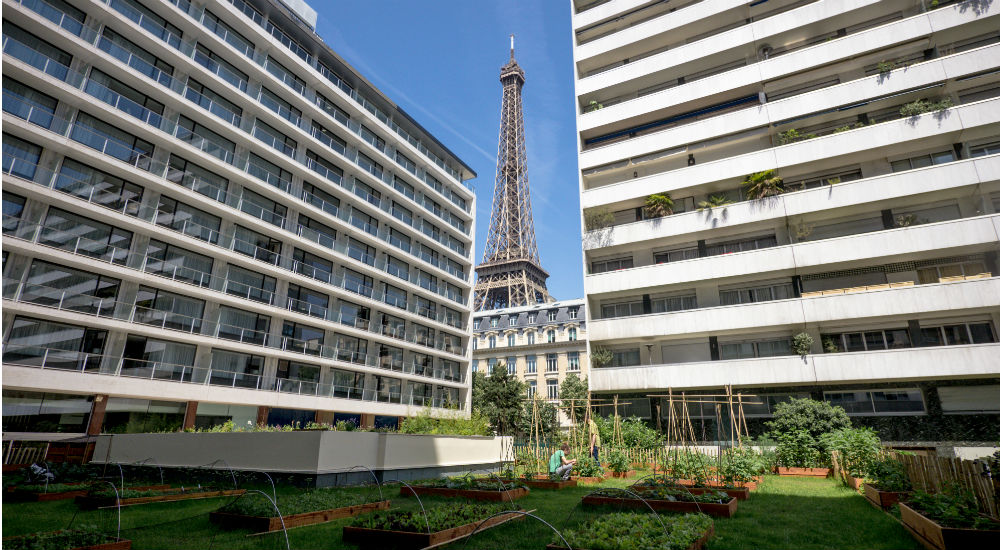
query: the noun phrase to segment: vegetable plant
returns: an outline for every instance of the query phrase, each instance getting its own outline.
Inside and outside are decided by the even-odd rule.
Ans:
[[[580,477],[599,477],[604,474],[599,463],[590,456],[586,456],[578,459],[573,472]]]
[[[723,453],[720,473],[722,480],[726,486],[730,486],[753,481],[756,477],[765,473],[765,466],[761,455],[749,447],[738,447],[727,450]]]
[[[920,491],[916,492],[906,503],[926,516],[945,527],[1000,530],[1000,522],[979,513],[975,496],[973,492],[956,484],[946,482],[942,492],[934,494],[930,494]]]
[[[873,464],[877,460],[882,448],[881,441],[873,429],[869,428],[845,428],[822,435],[820,440],[828,449],[838,451],[841,458],[841,465],[852,477],[864,477]]]
[[[286,497],[282,497],[277,504],[282,515],[291,515],[351,506],[359,503],[356,495],[335,489],[318,489]],[[276,512],[270,501],[262,496],[248,494],[224,506],[220,511],[228,513],[259,517],[276,517]]]
[[[3,539],[3,548],[13,550],[62,550],[70,548],[78,548],[98,545],[116,541],[115,537],[101,532],[94,526],[83,526],[78,529],[33,534]]]
[[[501,503],[496,504],[445,504],[426,508],[426,522],[424,515],[420,510],[410,511],[393,510],[389,511],[381,511],[374,513],[355,517],[351,524],[355,527],[410,532],[426,533],[428,523],[432,532],[440,531],[483,520],[495,514],[505,511],[507,507]]]
[[[562,534],[568,544],[573,548],[588,548],[592,550],[639,550],[651,549],[678,550],[687,548],[700,538],[712,525],[712,519],[703,514],[661,515],[658,519],[649,514],[631,513],[610,513],[585,523],[573,529],[564,530]],[[555,536],[552,544],[559,545],[564,544],[559,537]]]
[[[884,491],[901,492],[906,492],[911,490],[912,486],[905,467],[900,461],[886,454],[882,454],[870,463],[866,472],[865,478],[867,483],[869,481],[880,490]]]
[[[606,453],[608,466],[615,474],[623,474],[629,470],[630,462],[623,451],[617,449]]]

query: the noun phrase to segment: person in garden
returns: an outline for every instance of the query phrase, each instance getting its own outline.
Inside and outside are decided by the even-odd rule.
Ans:
[[[589,440],[589,444],[591,455],[597,463],[599,466],[600,464],[599,451],[601,444],[600,434],[599,433],[598,428],[592,417],[588,413],[587,422],[588,430],[590,433]]]
[[[569,479],[571,471],[576,463],[576,459],[570,460],[566,458],[566,453],[569,449],[568,445],[564,443],[561,448],[555,451],[550,458],[549,463],[549,471],[550,477],[555,476],[560,478],[564,481]]]

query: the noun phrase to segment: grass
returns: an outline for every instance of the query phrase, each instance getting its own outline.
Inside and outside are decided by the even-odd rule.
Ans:
[[[769,476],[764,484],[746,501],[740,501],[736,515],[730,519],[715,519],[716,536],[708,546],[711,550],[755,548],[852,549],[919,549],[918,545],[892,517],[875,509],[861,496],[831,479],[785,478]],[[280,533],[250,537],[246,531],[222,531],[208,521],[208,513],[230,502],[232,497],[126,507],[122,509],[123,537],[132,539],[136,550],[187,548],[263,549],[284,548],[284,536]],[[117,520],[114,510],[80,512],[71,500],[43,503],[12,503],[3,505],[3,534],[7,536],[93,524],[113,532]],[[591,485],[558,491],[536,490],[514,504],[533,512],[561,530],[602,515],[602,510],[584,509],[579,504],[581,498],[597,487]],[[542,548],[552,539],[553,533],[540,522],[527,518],[486,531],[473,539],[454,544],[451,548]],[[352,520],[344,519],[287,531],[292,549],[355,548],[341,540],[342,528]],[[397,487],[384,487],[386,498],[392,498],[392,509],[418,509],[417,499],[399,496]],[[425,497],[424,506],[451,505],[455,500],[436,497]],[[279,487],[279,505],[283,498],[303,491],[294,487]],[[608,479],[601,487],[626,487],[632,480]],[[353,488],[344,490],[356,494],[359,499],[365,499],[374,489]],[[270,486],[258,488],[270,495]]]

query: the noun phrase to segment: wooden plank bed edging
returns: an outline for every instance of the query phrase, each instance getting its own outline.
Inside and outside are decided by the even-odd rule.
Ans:
[[[468,536],[478,527],[482,521],[479,521],[431,533],[421,532],[409,532],[374,529],[347,526],[343,527],[343,540],[357,544],[362,548],[383,548],[390,547],[400,549],[423,549],[443,545]],[[480,527],[479,532],[492,528],[512,520],[524,517],[522,508],[519,513],[508,513],[489,519]]]
[[[701,550],[714,535],[714,522],[700,537],[684,550]],[[548,550],[569,550],[565,547],[554,544],[548,544],[545,548]],[[588,550],[583,548],[576,548],[572,550]]]
[[[236,496],[245,494],[247,490],[241,489],[231,490],[208,491],[193,493],[175,493],[153,496],[119,499],[117,505],[126,506],[163,502],[190,500],[228,496]],[[87,510],[116,507],[115,499],[111,498],[82,496],[76,498],[76,503],[83,509]]]
[[[508,502],[522,498],[528,494],[529,489],[521,487],[504,491],[496,490],[471,490],[434,487],[412,486],[402,486],[400,489],[400,495],[406,497],[416,494],[422,496],[427,495],[447,497],[460,497],[475,500]]]
[[[375,502],[283,516],[284,525],[286,529],[328,522],[377,510],[385,510],[390,507],[391,501],[387,500]],[[225,528],[239,529],[246,528],[258,533],[282,530],[282,518],[276,517],[254,516],[216,511],[209,513],[209,518],[211,522]]]

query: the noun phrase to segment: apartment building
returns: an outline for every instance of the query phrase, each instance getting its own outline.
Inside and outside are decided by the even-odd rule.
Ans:
[[[3,0],[3,428],[6,440],[23,431],[70,434],[203,428],[224,422],[281,424],[347,420],[366,425],[394,425],[398,418],[428,406],[434,411],[469,408],[468,344],[475,202],[471,169],[336,54],[315,33],[316,12],[305,3],[270,0]]]
[[[716,394],[726,385],[755,399],[743,409],[755,431],[788,396],[809,396],[843,406],[859,425],[877,426],[884,438],[897,441],[996,440],[1000,409],[1000,237],[1000,5],[984,1],[866,0],[607,0],[573,0],[572,12],[585,280],[590,346],[610,349],[612,360],[590,374],[594,394],[624,394],[652,424],[667,417],[663,393]],[[693,403],[687,407],[704,439],[715,438],[713,405]]]
[[[586,304],[583,298],[518,307],[481,311],[473,313],[472,371],[490,373],[496,364],[504,364],[508,372],[526,383],[530,397],[538,396],[558,405],[560,385],[568,374],[575,374],[583,379],[589,375],[590,363],[587,348]],[[560,410],[560,422],[567,425],[569,418]]]

